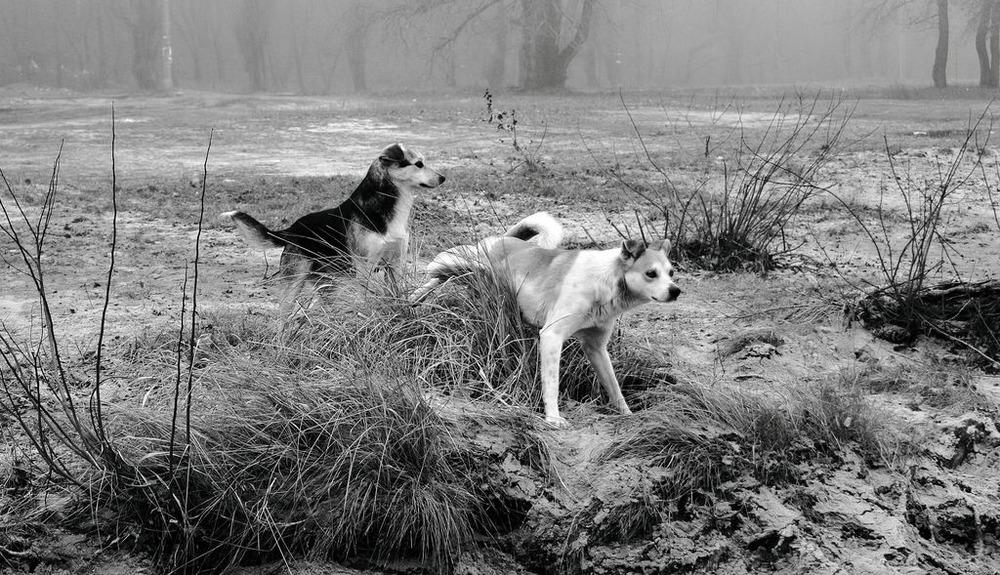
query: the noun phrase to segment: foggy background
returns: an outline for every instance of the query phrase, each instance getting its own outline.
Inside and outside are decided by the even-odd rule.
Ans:
[[[999,0],[250,0],[0,0],[0,86],[22,83],[81,91],[100,90],[152,92],[174,89],[309,94],[411,90],[447,90],[473,87],[592,90],[822,82],[837,85],[906,84],[933,85],[931,72],[940,31],[947,30],[947,84],[996,86],[1000,59]]]

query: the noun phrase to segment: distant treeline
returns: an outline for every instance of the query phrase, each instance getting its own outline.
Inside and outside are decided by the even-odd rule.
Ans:
[[[635,88],[854,81],[930,82],[941,7],[948,0],[417,0],[0,0],[0,85],[21,83],[79,90],[124,90],[157,91],[174,89],[315,94],[473,87],[596,90],[623,87]],[[980,71],[972,41],[984,21],[984,8],[995,0],[952,0],[950,78],[973,78]]]

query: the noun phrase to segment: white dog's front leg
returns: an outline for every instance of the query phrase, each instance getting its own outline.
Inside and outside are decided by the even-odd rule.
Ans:
[[[408,297],[409,303],[416,304],[422,302],[428,295],[442,283],[442,280],[436,278],[432,278],[420,287],[414,290]]]
[[[586,340],[582,341],[585,352],[590,360],[608,396],[610,403],[624,415],[628,415],[632,413],[623,397],[620,386],[615,374],[611,359],[606,347],[608,338],[604,337],[599,340]]]
[[[566,427],[569,423],[559,414],[558,401],[560,363],[562,347],[564,338],[560,334],[548,333],[543,329],[540,338],[540,359],[542,390],[542,395],[546,422],[555,427]]]

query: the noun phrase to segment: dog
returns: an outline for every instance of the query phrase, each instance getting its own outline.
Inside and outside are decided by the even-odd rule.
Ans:
[[[423,155],[397,143],[386,147],[372,163],[365,177],[349,197],[337,207],[304,215],[284,230],[272,231],[250,215],[240,211],[225,212],[221,217],[232,219],[241,235],[252,245],[262,248],[283,248],[276,279],[286,287],[280,301],[283,307],[293,304],[309,285],[314,292],[323,276],[348,274],[359,271],[368,271],[384,266],[390,269],[402,263],[408,250],[410,215],[418,188],[436,188],[445,181],[445,177],[425,165]]]
[[[555,427],[564,427],[568,424],[558,411],[558,390],[561,354],[564,342],[572,336],[579,340],[612,404],[624,415],[631,414],[615,374],[607,348],[617,318],[625,312],[650,302],[664,303],[676,300],[682,291],[673,281],[674,269],[668,257],[670,241],[658,240],[648,245],[634,240],[624,241],[620,248],[601,250],[577,250],[557,249],[563,233],[561,225],[545,212],[539,212],[514,225],[504,236],[487,238],[472,246],[458,246],[437,255],[427,267],[430,280],[411,294],[413,302],[420,302],[446,280],[479,270],[491,268],[515,295],[523,319],[540,329],[540,354],[542,395],[546,422]]]

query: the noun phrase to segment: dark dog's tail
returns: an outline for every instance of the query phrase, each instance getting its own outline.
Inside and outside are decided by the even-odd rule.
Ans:
[[[523,219],[507,230],[505,236],[532,242],[540,247],[550,249],[557,247],[563,238],[563,230],[561,224],[546,212],[538,212]]]
[[[288,242],[276,235],[260,222],[251,216],[243,212],[236,211],[222,213],[219,217],[226,217],[231,218],[236,225],[238,231],[243,238],[250,244],[260,248],[273,248],[284,247]]]

